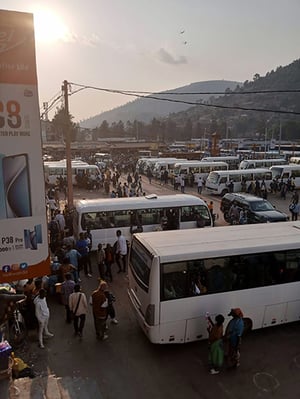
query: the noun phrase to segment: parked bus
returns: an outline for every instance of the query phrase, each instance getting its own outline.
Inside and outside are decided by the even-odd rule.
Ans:
[[[272,166],[270,169],[273,179],[287,183],[289,179],[290,181],[292,178],[296,189],[300,189],[300,165],[296,164],[291,164],[287,165],[277,166]]]
[[[112,158],[110,153],[102,153],[96,152],[98,153],[95,153],[94,157],[96,164],[104,164],[105,166],[109,166],[112,162]]]
[[[257,180],[261,183],[264,181],[267,190],[269,189],[272,181],[272,174],[271,170],[264,168],[259,168],[255,169],[233,170],[223,171],[219,171],[211,172],[208,177],[206,181],[206,189],[208,193],[213,194],[224,195],[229,192],[229,186],[230,182],[233,182],[233,192],[247,191],[245,190],[248,189],[250,183]]]
[[[200,161],[217,162],[226,162],[228,165],[228,169],[236,169],[239,167],[240,161],[240,157],[238,156],[219,156],[215,157],[205,157]]]
[[[197,227],[197,221],[200,217],[204,226],[213,226],[211,214],[206,203],[198,197],[191,195],[179,194],[158,196],[153,194],[148,196],[111,199],[78,200],[76,204],[76,217],[74,229],[76,238],[78,237],[80,232],[84,232],[89,228],[93,238],[93,250],[96,250],[98,243],[114,245],[116,238],[116,232],[119,228],[128,241],[131,241],[131,228],[135,228],[138,224],[142,226],[144,232],[157,230],[162,227],[168,229],[189,229]]]
[[[289,163],[296,164],[300,164],[300,157],[298,157],[292,156],[291,158],[290,156]]]
[[[175,163],[183,161],[188,161],[185,159],[181,159],[175,158],[177,159],[166,159],[158,161],[154,164],[153,171],[153,176],[157,178],[160,178],[162,173],[165,171],[167,171],[169,175],[173,174],[174,172]]]
[[[200,177],[205,180],[211,171],[220,170],[228,170],[228,164],[224,162],[219,162],[197,161],[179,161],[174,166],[174,171],[172,176],[171,174],[171,179],[177,176],[181,176],[191,182],[193,178],[193,183],[196,183]]]
[[[220,227],[205,229],[138,234],[133,237],[129,260],[128,274],[129,280],[128,295],[136,317],[143,331],[152,343],[166,344],[173,343],[187,343],[208,338],[206,312],[210,313],[212,320],[218,314],[223,314],[227,322],[229,318],[227,315],[231,308],[240,307],[247,318],[251,319],[254,330],[300,320],[300,222],[285,222],[276,224],[249,225]]]
[[[45,181],[47,181],[49,185],[56,185],[59,177],[67,178],[67,171],[66,160],[62,160],[60,161],[49,161],[44,162],[44,171]],[[89,165],[89,164],[79,160],[71,161],[72,171],[72,179],[73,185],[77,185],[77,181],[78,177],[81,177],[85,175],[89,176],[92,180],[96,180],[100,173],[98,166],[94,165]]]
[[[273,165],[285,165],[289,163],[283,158],[277,158],[279,159],[273,158],[269,158],[271,159],[246,159],[241,161],[239,165],[239,169],[246,169],[265,168],[269,168]]]
[[[165,158],[155,157],[151,158],[143,157],[138,159],[136,165],[136,170],[139,172],[137,173],[146,174],[149,167],[152,173],[153,171],[154,166],[157,162],[166,161],[164,160],[170,161],[177,160],[177,158]]]

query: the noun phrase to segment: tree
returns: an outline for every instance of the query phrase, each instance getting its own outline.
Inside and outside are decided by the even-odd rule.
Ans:
[[[75,141],[76,139],[77,125],[72,121],[74,118],[70,113],[66,116],[65,109],[63,106],[61,108],[57,108],[54,116],[52,120],[52,124],[53,128],[56,133],[58,138],[64,141],[65,141],[67,129],[70,129],[70,133],[71,141]]]

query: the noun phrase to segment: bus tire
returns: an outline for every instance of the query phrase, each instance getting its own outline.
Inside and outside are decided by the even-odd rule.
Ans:
[[[221,193],[221,195],[222,197],[229,192],[228,189],[223,189]]]

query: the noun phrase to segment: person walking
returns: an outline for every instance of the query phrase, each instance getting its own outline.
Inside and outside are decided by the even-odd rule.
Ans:
[[[81,256],[81,255],[78,251],[78,250],[69,245],[67,247],[66,257],[68,257],[70,261],[70,262],[75,268],[74,272],[73,270],[75,284],[76,283],[81,282],[80,278],[79,263]]]
[[[100,281],[98,288],[92,293],[90,300],[90,304],[92,305],[94,321],[95,328],[96,334],[97,339],[102,340],[106,340],[109,335],[105,334],[106,328],[106,323],[108,312],[108,301],[105,293],[108,289],[107,283],[104,281]]]
[[[111,266],[112,266],[114,259],[114,255],[113,248],[108,242],[107,244],[104,251],[105,251],[105,260],[106,270],[105,274],[108,278],[109,277],[111,283],[113,280]]]
[[[223,364],[224,359],[223,336],[223,327],[224,319],[223,315],[220,314],[215,317],[215,324],[212,320],[208,315],[208,322],[209,324],[207,329],[209,334],[209,354],[210,374],[218,374]]]
[[[201,176],[199,176],[197,183],[197,188],[198,194],[200,194],[201,196],[202,192],[203,184],[203,180]]]
[[[35,314],[37,318],[39,326],[38,334],[39,344],[40,348],[44,348],[43,338],[43,334],[45,334],[45,336],[50,338],[54,336],[55,335],[48,331],[48,325],[50,314],[46,299],[46,293],[45,289],[41,288],[39,291],[39,294],[35,297],[34,301],[35,309]]]
[[[100,279],[105,280],[105,252],[103,248],[101,243],[99,243],[97,249],[97,260],[98,268]]]
[[[66,322],[68,323],[72,323],[71,310],[69,306],[69,298],[72,293],[73,293],[75,285],[75,283],[72,279],[72,275],[69,272],[65,274],[65,280],[62,284],[61,289],[61,293],[62,303],[65,307],[66,315]]]
[[[86,319],[87,311],[88,313],[88,308],[86,296],[82,291],[81,293],[81,288],[79,284],[75,284],[74,288],[74,292],[70,295],[69,300],[69,306],[70,310],[73,314],[74,319],[73,317],[74,334],[80,336],[78,337],[82,338],[83,331]]]
[[[85,276],[89,277],[93,277],[92,276],[89,269],[88,271],[88,253],[89,249],[88,246],[88,242],[85,238],[85,235],[82,231],[79,235],[79,239],[76,243],[76,248],[80,254],[81,256],[81,258],[79,260],[79,267],[80,269],[83,268],[85,275]]]
[[[228,347],[228,363],[229,367],[240,367],[240,356],[241,338],[244,330],[243,313],[240,308],[233,308],[227,316],[233,316],[226,328],[225,337]]]
[[[116,255],[116,261],[119,268],[118,273],[122,272],[120,271],[126,272],[127,251],[127,243],[125,237],[122,235],[121,230],[117,230],[116,234],[117,236]],[[122,260],[122,264],[121,266],[121,262]]]
[[[183,176],[182,175],[180,181],[181,193],[185,193],[185,180]]]
[[[109,316],[112,324],[118,324],[118,320],[116,318],[116,314],[114,306],[114,303],[116,299],[114,294],[109,290],[108,285],[106,291],[105,289],[105,294],[108,301],[107,316]]]

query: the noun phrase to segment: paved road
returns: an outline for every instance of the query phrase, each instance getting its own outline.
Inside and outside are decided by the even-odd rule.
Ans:
[[[209,376],[207,362],[207,342],[201,342],[182,345],[171,345],[161,346],[150,344],[137,324],[130,309],[126,293],[127,281],[125,274],[116,274],[116,266],[113,271],[114,280],[110,287],[117,296],[116,308],[119,325],[109,325],[109,339],[104,342],[96,341],[91,313],[89,313],[82,342],[72,334],[72,327],[64,322],[64,307],[59,304],[56,298],[49,298],[51,313],[50,329],[55,333],[55,337],[47,342],[44,350],[38,348],[35,333],[31,333],[28,344],[20,354],[28,361],[34,364],[34,369],[43,375],[53,373],[61,377],[88,378],[97,383],[103,399],[167,399],[205,399],[215,397],[229,399],[275,398],[298,399],[300,394],[300,322],[253,332],[243,340],[241,366],[237,371],[227,371],[215,376]],[[90,294],[97,285],[97,270],[94,262],[94,278],[85,278],[82,283],[83,291]],[[167,193],[174,190],[154,183],[150,186],[144,183],[145,192]],[[284,203],[277,198],[272,198],[278,209],[287,210],[288,200]],[[100,196],[99,194],[75,191],[75,198]],[[220,216],[216,224],[224,224]],[[220,199],[213,198],[216,206]],[[83,391],[82,398],[86,397]]]

